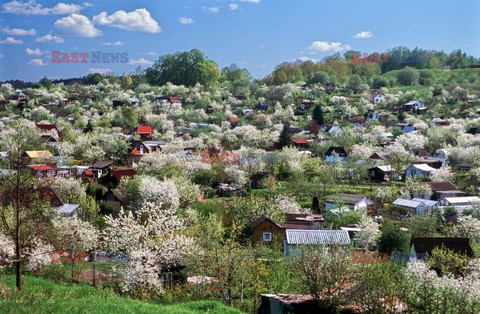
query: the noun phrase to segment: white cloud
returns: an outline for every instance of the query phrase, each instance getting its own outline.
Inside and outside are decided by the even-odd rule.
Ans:
[[[239,0],[243,2],[248,2],[257,4],[261,2],[261,0]]]
[[[156,56],[159,55],[155,52],[151,51],[146,54],[152,56]]]
[[[350,46],[346,44],[343,44],[339,42],[316,41],[315,41],[306,49],[309,51],[313,54],[321,52],[325,52],[332,51],[338,52],[338,51],[350,49]]]
[[[82,3],[83,7],[91,7],[94,5],[88,2],[84,2]]]
[[[38,42],[48,42],[63,43],[64,41],[64,39],[63,38],[58,36],[54,36],[50,34],[48,34],[42,37],[37,37],[36,40]]]
[[[363,31],[361,32],[360,32],[352,36],[353,38],[360,39],[364,39],[373,37],[373,33],[370,31]]]
[[[91,73],[98,73],[103,75],[108,74],[112,72],[112,70],[108,68],[90,68],[89,71]]]
[[[133,31],[141,31],[151,33],[157,33],[163,31],[159,25],[152,17],[149,11],[143,8],[142,8],[128,13],[122,10],[117,11],[110,15],[105,12],[101,12],[100,14],[93,17],[93,22],[94,24],[110,26],[115,27],[126,30]]]
[[[46,8],[41,5],[36,3],[36,0],[31,0],[24,2],[18,0],[14,0],[7,3],[2,4],[3,9],[3,13],[19,14],[26,15],[45,15],[52,14],[63,15],[77,13],[84,7],[74,4],[68,4],[61,2],[57,4],[52,8]]]
[[[29,65],[40,66],[45,66],[45,65],[42,59],[34,58],[36,59],[33,59],[29,62],[28,63]]]
[[[320,60],[319,59],[307,57],[308,56],[304,56],[297,58],[292,61],[294,61],[299,60],[303,62],[310,61],[316,63]]]
[[[89,19],[86,16],[78,14],[72,14],[72,15],[62,18],[58,20],[54,23],[54,27],[64,32],[73,34],[79,37],[88,37],[86,38],[95,37],[101,35],[102,33],[100,30],[96,29]]]
[[[221,10],[217,7],[205,7],[204,5],[203,10],[210,13],[219,13],[220,11]]]
[[[140,58],[136,60],[135,59],[131,59],[128,63],[130,65],[151,65],[154,63],[148,60],[143,58]]]
[[[23,41],[19,39],[16,39],[12,37],[8,37],[4,40],[0,41],[0,43],[9,44],[23,44]]]
[[[188,17],[180,17],[179,20],[181,24],[186,25],[186,24],[190,24],[194,23],[194,20]]]
[[[124,42],[118,41],[114,42],[103,42],[102,45],[109,46],[123,46],[124,44]]]
[[[28,56],[29,55],[34,55],[38,56],[43,54],[41,50],[38,48],[33,49],[29,48],[25,48],[27,49],[25,50]]]
[[[229,4],[229,9],[232,10],[237,10],[239,8],[238,4],[232,3],[233,4]]]
[[[36,33],[35,29],[32,28],[28,30],[24,29],[15,28],[11,29],[7,27],[5,28],[3,28],[3,33],[4,32],[9,35],[15,36],[19,36],[32,35],[32,36],[36,35]]]

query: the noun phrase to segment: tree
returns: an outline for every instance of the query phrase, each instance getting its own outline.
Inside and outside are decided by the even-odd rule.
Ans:
[[[46,88],[47,89],[49,89],[52,85],[52,81],[45,76],[39,81],[39,84]]]
[[[353,74],[348,82],[348,88],[355,94],[359,91],[362,84],[362,80],[360,76],[358,74]]]
[[[327,83],[330,79],[329,74],[323,71],[319,71],[314,74],[314,75],[309,81],[308,83],[311,84],[322,84]]]
[[[15,128],[6,134],[5,132],[0,136],[3,147],[9,147],[9,161],[10,165],[15,172],[2,178],[2,185],[0,190],[0,194],[4,200],[8,200],[8,203],[3,203],[0,207],[0,216],[1,228],[0,232],[14,243],[16,280],[16,290],[20,291],[22,287],[22,272],[24,264],[28,261],[31,253],[41,244],[41,239],[52,229],[51,220],[54,215],[53,211],[49,206],[49,202],[44,199],[41,192],[41,188],[37,188],[37,183],[29,170],[26,166],[26,160],[23,156],[25,149],[29,145],[28,140],[30,133],[29,128],[22,124],[18,124]]]
[[[366,216],[364,216],[360,222],[359,229],[360,227],[360,231],[355,234],[355,240],[358,246],[363,249],[368,251],[373,249],[380,235],[379,224],[375,222],[373,218]]]
[[[289,130],[289,126],[286,124],[284,124],[283,127],[280,137],[278,141],[275,145],[277,149],[282,149],[282,148],[287,146],[292,145],[292,138],[291,134]]]
[[[405,67],[405,68],[399,71],[397,75],[397,79],[398,83],[402,85],[406,85],[411,86],[409,85],[414,85],[418,82],[419,76],[418,72],[416,69],[409,67]]]
[[[335,245],[317,246],[305,245],[297,256],[292,257],[291,265],[302,285],[314,298],[322,308],[330,308],[345,302],[342,293],[344,289],[344,284],[346,284],[352,274],[352,267],[351,258],[349,250],[344,247]]]
[[[383,226],[377,245],[380,252],[389,253],[394,251],[407,252],[409,251],[410,240],[410,236],[407,232],[400,229],[395,223],[391,222],[386,222]]]
[[[242,231],[233,225],[228,234],[218,215],[211,215],[205,222],[201,223],[198,229],[197,243],[200,249],[188,258],[187,262],[189,270],[198,275],[211,277],[215,278],[212,284],[222,294],[223,302],[227,305],[231,305],[233,299],[242,294],[245,280],[251,275],[248,269],[248,265],[253,259],[252,248],[242,246],[236,239]]]
[[[412,217],[407,221],[407,227],[412,237],[412,238],[419,237],[432,237],[435,232],[437,227],[437,223],[436,219],[432,216],[420,216],[416,215]]]
[[[184,85],[189,87],[194,86],[199,83],[205,86],[211,86],[216,84],[220,78],[220,71],[215,63],[207,58],[201,51],[195,49],[188,52],[180,52],[163,56],[158,59],[153,66],[148,68],[146,71],[146,78],[150,84],[159,85],[164,85],[169,82],[176,85]]]
[[[322,105],[319,101],[315,107],[312,114],[312,119],[313,119],[320,125],[324,125],[324,121],[322,109]]]

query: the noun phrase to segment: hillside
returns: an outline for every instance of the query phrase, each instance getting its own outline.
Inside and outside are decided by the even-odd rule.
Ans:
[[[112,292],[107,290],[98,290],[93,287],[84,285],[78,285],[72,286],[57,284],[47,280],[36,277],[28,276],[24,276],[24,287],[20,294],[11,293],[15,286],[15,277],[12,275],[8,275],[1,278],[10,291],[10,296],[6,299],[0,293],[0,313],[7,313],[123,313],[178,313],[182,314],[207,313],[242,313],[231,307],[227,307],[218,302],[212,301],[204,301],[190,302],[182,304],[168,305],[163,305],[150,303],[134,300],[124,297],[119,297]]]

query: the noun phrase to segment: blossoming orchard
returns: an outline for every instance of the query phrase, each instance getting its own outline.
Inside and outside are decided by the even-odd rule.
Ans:
[[[451,23],[431,23],[430,11],[415,3],[418,14],[408,14],[396,7],[412,5],[373,1],[377,23],[365,23],[358,3],[321,5],[315,1],[213,1],[207,4],[153,1],[147,6],[122,0],[105,3],[54,3],[43,1],[8,0],[1,4],[0,73],[0,313],[15,313],[276,313],[480,313],[480,63],[478,30],[479,1],[435,4],[436,17],[448,16]],[[409,46],[401,32],[409,33],[410,42],[423,43],[425,48]],[[390,18],[393,11],[401,18]]]

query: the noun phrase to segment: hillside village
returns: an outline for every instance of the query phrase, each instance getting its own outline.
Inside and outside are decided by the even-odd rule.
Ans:
[[[177,303],[199,300],[216,300],[244,312],[273,313],[433,313],[478,313],[480,309],[480,71],[471,57],[460,66],[454,53],[443,56],[441,67],[417,68],[410,66],[382,70],[384,63],[351,64],[348,53],[344,58],[337,55],[316,64],[310,61],[280,64],[265,80],[254,80],[247,70],[234,66],[219,69],[206,80],[165,79],[160,60],[141,74],[106,75],[94,74],[67,81],[52,81],[46,77],[38,82],[8,81],[0,85],[0,186],[2,205],[0,212],[0,279],[0,305],[13,297],[13,277],[24,277],[24,288],[17,278],[16,289],[27,289],[32,276],[70,285],[88,285],[109,290],[122,297]],[[182,54],[197,54],[206,62],[213,62],[197,50]],[[192,73],[203,68],[191,63]]]

